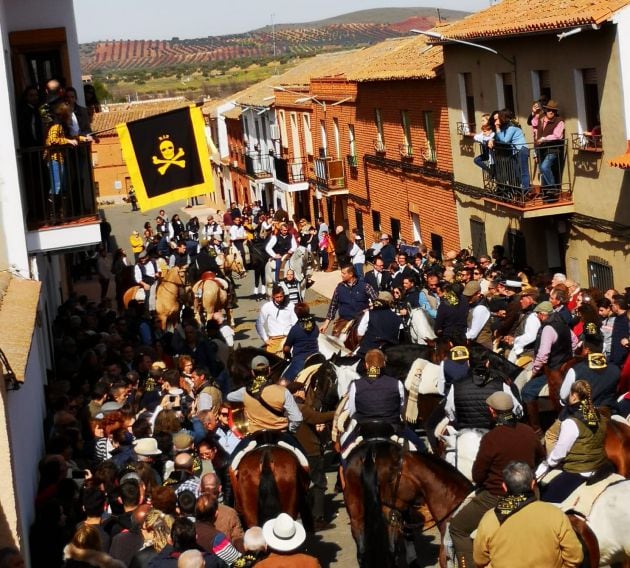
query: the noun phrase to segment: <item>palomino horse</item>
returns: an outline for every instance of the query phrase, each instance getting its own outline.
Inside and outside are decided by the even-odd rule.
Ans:
[[[226,253],[221,253],[217,255],[216,260],[218,266],[222,270],[226,277],[231,278],[232,274],[236,273],[240,279],[246,277],[247,272],[244,266],[244,260],[241,254],[236,247],[231,246]]]
[[[169,325],[174,326],[178,321],[182,305],[181,297],[185,290],[184,275],[184,268],[172,267],[165,271],[159,281],[156,291],[156,313],[162,330],[166,330]],[[139,294],[143,291],[141,287],[136,285],[128,289],[123,296],[123,302],[126,309],[132,300],[139,300]]]
[[[306,291],[309,274],[308,254],[305,247],[299,246],[294,253],[283,262],[280,272],[280,280],[287,270],[294,270],[295,277],[299,284],[301,296],[303,297]],[[275,260],[270,257],[265,269],[265,277],[268,296],[271,297],[271,288],[275,282]]]
[[[400,446],[383,439],[373,439],[362,443],[349,454],[345,474],[344,500],[350,519],[351,531],[357,547],[357,556],[360,568],[404,566],[404,554],[399,554],[401,535],[406,519],[421,500],[425,502],[442,536],[448,521],[458,507],[472,490],[473,486],[461,473],[441,459],[431,454],[420,454],[404,451]],[[446,556],[442,548],[440,554],[440,565],[445,566]]]
[[[197,321],[201,324],[205,323],[216,312],[225,309],[227,318],[228,325],[232,325],[232,310],[228,308],[228,293],[219,282],[215,280],[214,275],[206,273],[208,277],[203,277],[192,286],[192,290],[194,297],[194,310]]]
[[[266,521],[275,517],[283,511],[295,519],[299,514],[306,529],[312,529],[312,521],[307,501],[307,494],[310,481],[308,473],[301,465],[295,453],[283,447],[262,443],[259,447],[244,455],[239,464],[236,472],[229,470],[235,497],[236,509],[241,515],[247,527],[260,526]]]

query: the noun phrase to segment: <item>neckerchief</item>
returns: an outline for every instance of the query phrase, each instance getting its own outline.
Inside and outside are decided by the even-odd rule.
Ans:
[[[532,502],[536,501],[535,497],[531,492],[526,494],[518,495],[507,495],[501,498],[494,510],[496,516],[500,524],[502,524],[511,516]]]
[[[298,323],[306,333],[310,333],[314,328],[314,320],[312,316],[308,316],[306,317],[298,319]]]
[[[565,407],[559,416],[560,420],[572,417],[577,419],[584,423],[590,430],[594,431],[599,426],[599,417],[596,411],[588,408],[585,401],[582,401]]]
[[[501,412],[497,413],[496,420],[496,426],[500,425],[515,426],[517,421],[512,411]]]

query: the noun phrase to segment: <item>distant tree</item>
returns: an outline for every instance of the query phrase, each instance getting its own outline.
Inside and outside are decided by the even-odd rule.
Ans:
[[[99,80],[95,79],[92,83],[96,93],[97,99],[102,102],[112,99],[112,95],[107,89],[104,83]]]

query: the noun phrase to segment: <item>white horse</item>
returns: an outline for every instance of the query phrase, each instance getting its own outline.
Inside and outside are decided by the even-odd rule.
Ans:
[[[488,431],[484,429],[472,428],[468,428],[458,431],[449,424],[439,436],[445,445],[445,455],[443,459],[455,467],[470,480],[472,481],[472,468],[478,452],[482,438]]]
[[[301,297],[303,298],[306,290],[308,280],[312,274],[312,270],[308,262],[308,252],[305,247],[299,246],[293,254],[288,258],[284,262],[283,270],[286,275],[286,270],[293,270],[296,278],[299,284]],[[270,298],[272,286],[275,282],[275,259],[269,258],[265,268],[265,277],[267,290],[267,294]]]
[[[327,359],[331,359],[333,355],[337,355],[346,356],[350,354],[350,350],[348,350],[340,339],[336,337],[320,333],[318,337],[318,351]]]
[[[431,321],[425,310],[421,308],[415,308],[411,310],[409,320],[409,331],[412,343],[426,345],[428,340],[435,340],[437,336],[434,331]]]
[[[600,561],[599,566],[607,566],[621,563],[630,559],[630,532],[628,528],[630,524],[630,479],[608,486],[596,500],[587,519],[587,523],[597,538],[600,551]]]

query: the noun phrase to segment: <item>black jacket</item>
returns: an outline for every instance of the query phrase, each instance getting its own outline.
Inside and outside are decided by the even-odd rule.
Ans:
[[[378,291],[388,291],[391,287],[392,277],[390,272],[385,270],[381,271],[381,281],[380,286],[377,286],[377,281],[376,272],[377,271],[373,270],[366,273],[364,277],[365,281],[371,285],[374,290]]]

